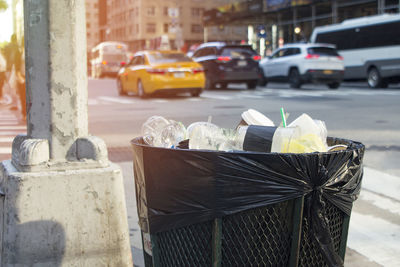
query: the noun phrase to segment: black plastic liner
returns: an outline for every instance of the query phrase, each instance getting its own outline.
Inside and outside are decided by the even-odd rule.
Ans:
[[[326,260],[330,266],[342,266],[343,262],[333,247],[333,241],[328,229],[328,219],[324,213],[325,199],[350,216],[353,202],[359,195],[363,173],[362,162],[365,147],[360,143],[342,139],[328,138],[328,145],[345,144],[349,147],[342,151],[319,153],[295,154],[248,152],[227,152],[200,150],[158,148],[145,145],[140,137],[131,141],[134,154],[134,171],[139,222],[142,231],[151,234],[206,221],[254,208],[261,207],[300,197],[305,195],[305,215],[309,219],[312,237],[317,241]]]

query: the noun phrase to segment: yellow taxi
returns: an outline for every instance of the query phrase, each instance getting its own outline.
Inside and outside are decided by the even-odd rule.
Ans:
[[[183,53],[176,51],[142,51],[135,54],[128,64],[122,67],[118,73],[117,82],[118,91],[119,95],[125,95],[129,92],[132,92],[143,98],[152,94],[159,93],[168,93],[177,94],[187,92],[194,96],[199,96],[203,90],[205,85],[205,79],[204,70],[200,64],[195,62]]]

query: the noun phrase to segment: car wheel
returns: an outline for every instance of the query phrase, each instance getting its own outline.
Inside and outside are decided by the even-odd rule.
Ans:
[[[368,70],[367,77],[368,86],[371,88],[387,88],[388,84],[381,76],[377,68],[373,67]]]
[[[192,97],[199,97],[201,93],[201,91],[199,90],[197,91],[193,91],[190,93]]]
[[[268,82],[267,78],[264,76],[260,78],[258,82],[258,85],[261,86],[266,87],[268,83]]]
[[[146,95],[145,90],[141,81],[140,79],[137,84],[138,94],[139,97],[141,98],[145,98],[147,97],[147,93]]]
[[[123,84],[120,78],[117,78],[117,86],[118,94],[121,96],[123,96],[127,94],[127,93],[124,88],[123,85]]]
[[[300,88],[301,86],[301,80],[300,75],[298,69],[294,68],[293,70],[292,68],[289,74],[289,79],[290,87],[293,88]]]
[[[260,71],[259,76],[260,76],[258,80],[258,85],[261,86],[267,86],[268,82],[268,79],[265,77],[263,69],[260,68]]]
[[[224,82],[220,83],[219,84],[219,88],[222,89],[226,89],[228,84]]]
[[[208,90],[213,90],[215,88],[215,84],[211,79],[207,78],[206,77],[205,89]]]
[[[384,78],[381,84],[381,88],[388,88],[389,84],[387,80],[385,79]]]
[[[339,88],[340,84],[339,82],[335,82],[327,84],[329,88],[330,89],[335,89]]]
[[[251,82],[247,82],[247,89],[252,90],[256,89],[258,81],[249,81]]]

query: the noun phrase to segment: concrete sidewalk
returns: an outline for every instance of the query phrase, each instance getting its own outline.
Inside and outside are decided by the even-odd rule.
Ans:
[[[136,266],[144,266],[141,238],[140,229],[138,225],[138,218],[136,208],[136,202],[133,172],[133,166],[132,162],[118,162],[123,171],[124,178],[126,199],[128,212],[128,221],[130,229],[130,235],[134,264]],[[357,244],[356,247],[347,247],[345,259],[345,266],[354,267],[367,267],[388,266],[390,265],[383,265],[373,261],[373,255],[364,255],[359,252],[361,250],[357,240],[351,240],[351,238],[357,238],[357,236],[352,235],[352,221],[351,219],[348,244],[353,243]],[[388,179],[386,174],[377,171],[369,168],[365,168],[364,180],[368,185],[377,175],[380,177],[385,177]],[[362,240],[367,243],[363,244],[369,247],[374,245],[374,240]],[[381,247],[377,247],[375,252],[378,256],[386,248],[379,246]],[[397,244],[400,250],[400,243],[398,238],[393,240],[389,240],[389,242],[394,242],[393,247]],[[399,254],[390,256],[394,257],[388,261],[393,262],[390,266],[396,266],[396,260],[394,259]],[[398,178],[399,184],[400,182],[400,178]]]

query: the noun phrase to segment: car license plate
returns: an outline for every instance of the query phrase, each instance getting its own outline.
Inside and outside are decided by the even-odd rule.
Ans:
[[[175,78],[184,78],[185,77],[185,73],[183,72],[175,72],[174,75]]]
[[[247,66],[247,61],[241,60],[242,61],[238,61],[237,65],[240,66]]]
[[[331,70],[324,70],[323,73],[326,74],[331,74],[334,72]]]

